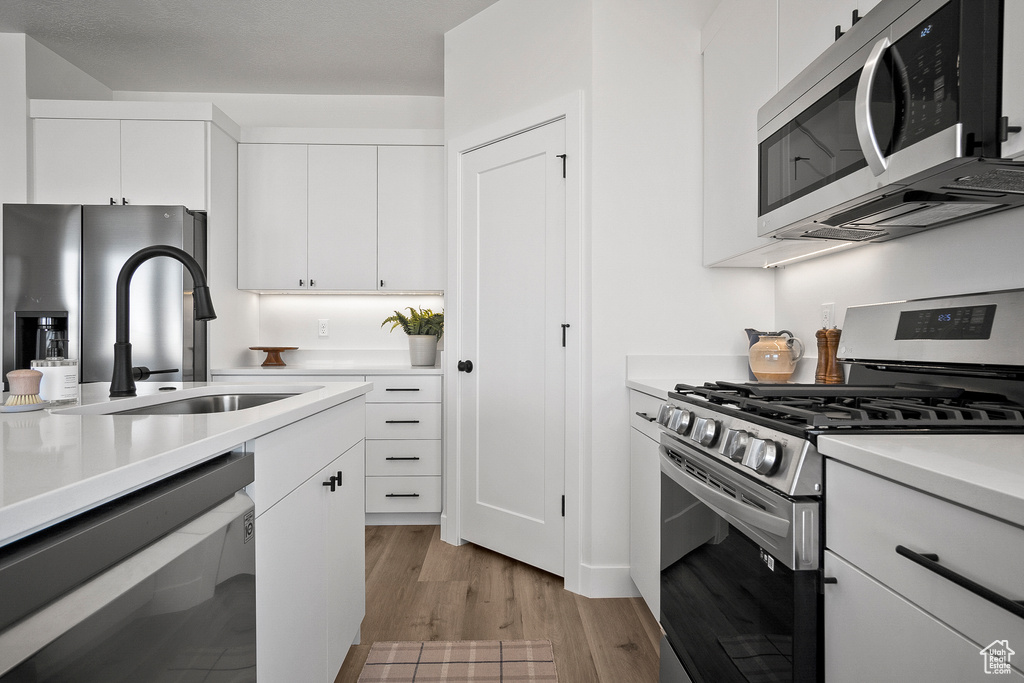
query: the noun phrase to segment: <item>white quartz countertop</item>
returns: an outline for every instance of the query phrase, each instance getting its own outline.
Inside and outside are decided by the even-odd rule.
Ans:
[[[128,415],[70,414],[57,409],[0,414],[0,546],[223,453],[257,437],[367,393],[373,385],[365,382],[298,382],[266,384],[265,392],[297,394],[262,406],[230,412],[192,415]],[[102,411],[110,401],[150,403],[193,394],[232,393],[231,383],[142,382],[137,385],[138,399],[109,399],[109,383],[82,384],[80,412]],[[253,383],[233,387],[236,391],[251,393],[264,390]],[[174,392],[160,391],[160,387],[176,387]]]
[[[899,435],[867,434],[818,437],[818,449],[825,456],[1003,520],[1024,528],[1024,439],[1019,435],[1001,434],[977,435],[955,434],[903,434]]]
[[[382,375],[442,375],[442,368],[434,366],[412,366],[407,363],[398,363],[351,361],[319,361],[306,363],[288,364],[282,367],[265,367],[258,365],[215,369],[210,372],[214,376],[243,376],[247,379],[254,375],[261,375],[270,378],[285,376],[327,376],[336,375],[340,377],[349,376]]]

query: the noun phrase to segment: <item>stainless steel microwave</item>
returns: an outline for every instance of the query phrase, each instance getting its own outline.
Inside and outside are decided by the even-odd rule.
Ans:
[[[1024,66],[1016,52],[1024,22],[1024,0],[883,0],[758,111],[759,236],[804,240],[881,241],[1024,205],[1024,161],[1005,158],[1022,152]]]

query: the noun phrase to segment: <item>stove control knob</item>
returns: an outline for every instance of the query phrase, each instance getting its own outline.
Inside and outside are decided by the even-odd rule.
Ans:
[[[685,435],[691,428],[693,421],[693,412],[682,409],[674,409],[668,421],[667,428],[681,435]]]
[[[670,417],[675,409],[673,405],[668,403],[665,403],[660,406],[657,421],[661,426],[668,426]]]
[[[720,433],[720,425],[716,420],[709,418],[697,418],[694,422],[693,430],[691,434],[691,438],[700,445],[709,447],[714,445],[718,438]]]
[[[760,474],[769,475],[775,471],[780,461],[781,455],[781,448],[777,443],[771,440],[751,439],[748,449],[742,460],[742,464]]]
[[[747,447],[750,438],[748,433],[742,430],[737,430],[731,429],[726,432],[723,448],[723,454],[733,461],[740,462]]]

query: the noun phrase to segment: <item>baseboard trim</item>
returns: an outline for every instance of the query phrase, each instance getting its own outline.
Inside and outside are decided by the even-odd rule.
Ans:
[[[441,521],[440,513],[420,513],[411,512],[407,513],[366,513],[365,518],[365,522],[366,526],[400,525],[439,525]]]
[[[630,575],[630,566],[605,565],[601,566],[590,565],[583,563],[581,567],[581,589],[580,594],[592,598],[608,598],[641,597]]]

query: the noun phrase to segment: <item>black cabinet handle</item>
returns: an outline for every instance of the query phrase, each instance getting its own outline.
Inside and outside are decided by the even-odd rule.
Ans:
[[[420,494],[416,493],[389,493],[384,496],[390,498],[416,498],[420,497]]]
[[[420,388],[386,388],[385,391],[390,392],[416,392],[420,391]]]
[[[385,424],[417,424],[421,422],[418,420],[385,420]]]
[[[457,364],[458,371],[469,373],[473,372],[473,362],[470,360],[462,361],[461,359]]]
[[[335,492],[337,487],[338,483],[337,477],[333,476],[326,481],[322,482],[322,486],[326,487],[330,487],[331,492]]]
[[[110,200],[110,205],[116,205],[117,203],[115,199],[116,198],[111,197]]]
[[[640,417],[649,422],[654,422],[658,419],[656,417],[652,417],[644,413],[637,411],[635,414]]]
[[[419,461],[421,457],[415,456],[389,456],[385,458],[388,461]]]
[[[1019,617],[1024,619],[1024,601],[1013,600],[991,590],[958,573],[953,571],[939,563],[937,554],[931,553],[918,553],[898,544],[894,550],[900,555],[912,561],[984,599],[1006,610]]]

